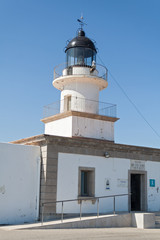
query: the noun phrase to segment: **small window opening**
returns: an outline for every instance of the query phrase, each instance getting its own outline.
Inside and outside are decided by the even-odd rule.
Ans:
[[[71,109],[71,96],[65,96],[64,99],[64,111],[70,111]]]
[[[79,167],[79,177],[78,196],[81,197],[94,197],[95,195],[95,168],[87,168]]]
[[[85,171],[81,171],[81,195],[84,196],[88,196],[89,195],[88,192],[88,181],[89,175],[88,177],[89,173],[90,172]]]

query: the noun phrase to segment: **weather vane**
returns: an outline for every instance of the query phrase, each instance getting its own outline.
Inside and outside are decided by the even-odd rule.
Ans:
[[[83,17],[83,16],[82,13],[80,19],[78,19],[76,20],[80,23],[81,29],[82,30],[84,25],[88,25],[84,22]]]

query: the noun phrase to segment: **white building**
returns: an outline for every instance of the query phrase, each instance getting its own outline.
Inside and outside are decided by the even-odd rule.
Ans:
[[[28,164],[24,172],[24,184],[20,187],[34,187],[32,194],[27,194],[28,198],[24,195],[24,199],[33,203],[35,220],[37,217],[37,211],[38,203],[40,203],[39,216],[40,218],[42,211],[41,203],[46,203],[44,210],[44,215],[45,219],[52,219],[57,214],[61,213],[62,203],[56,203],[56,201],[78,199],[73,202],[63,202],[63,211],[67,214],[75,214],[79,213],[80,205],[82,201],[83,213],[97,213],[97,201],[99,201],[99,211],[102,213],[112,212],[115,204],[116,211],[160,211],[160,149],[156,149],[118,144],[114,143],[114,124],[118,119],[116,116],[116,106],[99,102],[99,92],[108,86],[107,77],[107,69],[101,66],[96,63],[96,55],[97,51],[93,42],[85,36],[85,32],[81,28],[75,38],[70,41],[66,48],[66,64],[58,66],[54,70],[54,77],[53,86],[61,91],[61,99],[59,104],[45,106],[45,114],[42,120],[45,125],[45,134],[36,136],[12,142],[19,145],[10,145],[16,150],[15,155],[22,151],[21,163]],[[29,158],[22,152],[32,149],[33,156]],[[102,196],[123,195],[115,198],[114,203],[114,197],[95,199]],[[2,175],[2,186],[8,182],[6,176]],[[39,183],[40,181],[40,196],[39,201],[35,200],[38,195]],[[28,204],[28,221],[33,220],[29,213],[30,209]],[[41,155],[41,172],[37,162]],[[19,171],[16,170],[17,182],[20,181]],[[14,212],[18,212],[18,208],[13,204]],[[11,155],[7,161],[12,162]],[[27,175],[27,172],[31,175],[29,179]],[[6,220],[0,219],[4,224]],[[10,199],[12,195],[12,191],[10,191]],[[6,202],[4,209],[8,206]],[[13,203],[18,200],[13,199]],[[12,219],[11,214],[8,218]],[[23,211],[26,208],[22,206]],[[17,157],[13,158],[18,161]],[[22,165],[20,169],[24,169]],[[131,198],[129,193],[132,193]],[[27,220],[22,219],[22,222]]]

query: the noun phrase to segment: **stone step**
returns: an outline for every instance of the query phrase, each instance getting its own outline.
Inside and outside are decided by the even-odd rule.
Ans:
[[[155,218],[155,222],[159,223],[158,222],[160,223],[160,220]]]
[[[160,228],[160,224],[158,223],[159,224],[155,223],[155,228]]]
[[[160,221],[160,216],[155,216],[155,221]]]
[[[155,216],[160,216],[160,212],[155,212]]]
[[[155,215],[155,228],[156,228],[160,229],[160,212],[156,212]]]

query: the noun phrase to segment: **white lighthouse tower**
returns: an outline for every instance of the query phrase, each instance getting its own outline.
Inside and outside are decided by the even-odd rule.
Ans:
[[[42,120],[45,124],[45,134],[69,137],[83,137],[109,140],[110,141],[114,141],[114,122],[117,120],[116,115],[116,106],[112,104],[102,103],[99,102],[99,92],[108,87],[107,76],[107,69],[103,66],[96,63],[96,57],[97,51],[94,43],[86,35],[82,27],[84,23],[80,20],[82,24],[76,37],[71,40],[66,47],[65,51],[66,57],[66,62],[55,67],[54,74],[53,86],[61,91],[61,98],[59,103],[51,104],[45,107],[44,116]]]

